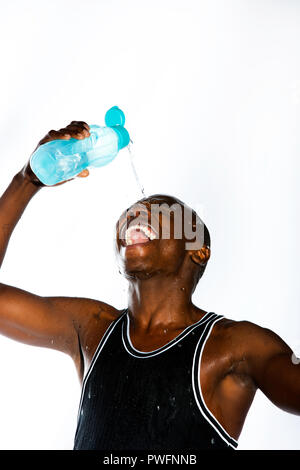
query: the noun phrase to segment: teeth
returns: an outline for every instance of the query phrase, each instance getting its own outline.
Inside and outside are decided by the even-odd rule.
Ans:
[[[125,240],[127,245],[132,245],[132,241],[130,239],[130,235],[131,231],[136,230],[142,230],[145,234],[150,240],[154,240],[156,237],[152,230],[148,229],[150,228],[146,226],[137,225],[133,225],[128,228],[125,233]]]

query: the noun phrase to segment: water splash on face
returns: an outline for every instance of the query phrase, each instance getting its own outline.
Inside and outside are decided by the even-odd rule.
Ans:
[[[139,188],[139,190],[144,198],[146,197],[145,191],[143,185],[142,185],[136,170],[136,168],[133,161],[134,157],[132,150],[132,146],[133,142],[131,139],[130,142],[127,147],[131,166],[135,179]]]

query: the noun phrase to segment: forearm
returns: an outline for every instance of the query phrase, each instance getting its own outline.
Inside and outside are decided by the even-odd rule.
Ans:
[[[22,170],[14,176],[11,182],[6,190],[0,198],[0,265],[1,267],[11,235],[16,225],[23,213],[27,205],[31,199],[39,190],[42,186],[33,182],[31,178]]]

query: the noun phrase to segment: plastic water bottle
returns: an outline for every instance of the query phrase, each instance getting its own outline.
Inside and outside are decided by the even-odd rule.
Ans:
[[[130,137],[127,131],[124,127],[125,121],[125,115],[116,105],[108,110],[105,116],[105,122],[106,126],[90,125],[90,136],[80,140],[73,138],[66,140],[59,139],[48,142],[42,145],[31,155],[30,162],[31,169],[43,184],[50,186],[74,177],[88,167],[96,168],[109,164],[117,155],[119,150],[127,146],[130,141]]]

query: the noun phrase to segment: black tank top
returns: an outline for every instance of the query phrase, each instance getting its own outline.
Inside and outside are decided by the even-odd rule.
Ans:
[[[223,317],[211,312],[206,313],[200,320],[182,331],[178,336],[162,347],[150,352],[140,352],[131,343],[129,331],[130,320],[127,308],[107,329],[98,346],[83,382],[74,446],[74,450],[188,450],[215,449],[233,449],[237,447],[237,441],[231,437],[214,417],[204,402],[201,389],[199,369],[203,349],[214,324]]]

